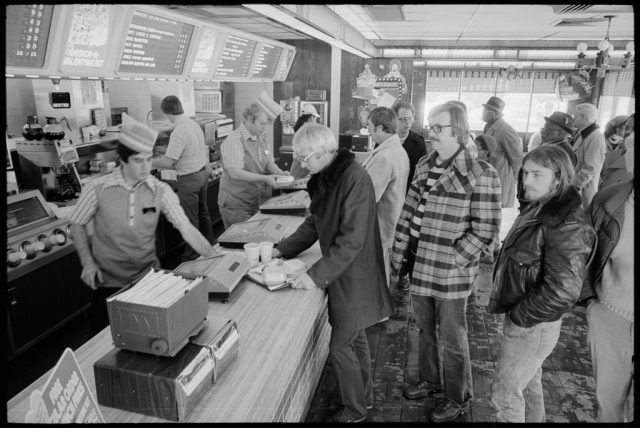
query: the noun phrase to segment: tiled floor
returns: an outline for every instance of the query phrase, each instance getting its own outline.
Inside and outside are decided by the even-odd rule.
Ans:
[[[407,292],[392,290],[393,303],[402,308],[405,320],[390,320],[367,329],[372,358],[375,403],[366,420],[372,422],[429,422],[428,414],[443,394],[424,400],[407,400],[402,393],[403,386],[417,375],[417,352],[418,330],[407,310],[409,306]],[[595,386],[593,380],[590,353],[586,340],[587,326],[583,308],[576,308],[565,315],[559,341],[551,355],[544,363],[542,376],[547,422],[595,422],[596,412]],[[492,279],[493,265],[483,264],[476,280],[476,290],[469,300],[467,311],[468,334],[473,374],[473,385],[474,395],[469,413],[457,420],[461,422],[495,422],[495,411],[490,402],[490,388],[500,347],[503,316],[486,313],[485,308],[488,302]],[[335,410],[333,400],[336,395],[336,382],[329,361],[325,367],[310,408],[306,422],[322,422]],[[516,210],[503,210],[503,226],[500,236],[502,241],[517,214]]]

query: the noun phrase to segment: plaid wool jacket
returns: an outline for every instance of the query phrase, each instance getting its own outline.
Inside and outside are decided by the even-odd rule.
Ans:
[[[501,218],[501,186],[497,170],[487,162],[473,159],[467,150],[461,150],[431,188],[427,196],[411,280],[411,293],[447,300],[464,298],[470,295],[479,264],[480,255],[498,238]],[[429,159],[438,154],[434,151],[419,161],[396,228],[391,260],[393,270],[398,272],[409,250],[410,227],[425,187],[430,166]]]

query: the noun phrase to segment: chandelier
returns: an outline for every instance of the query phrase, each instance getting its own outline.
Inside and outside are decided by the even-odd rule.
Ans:
[[[609,63],[615,46],[610,41],[609,36],[611,25],[611,20],[616,16],[608,15],[603,17],[608,19],[608,25],[605,37],[597,44],[598,52],[596,56],[595,65],[590,68],[595,68],[597,71],[596,76],[600,78],[604,77],[607,69],[609,68]],[[585,52],[588,50],[588,46],[586,42],[580,42],[576,47],[578,54],[578,58],[576,62],[576,70],[582,70],[585,68],[586,56]],[[629,41],[626,46],[627,53],[624,56],[620,68],[628,68],[631,63],[631,60],[634,54],[634,41]]]

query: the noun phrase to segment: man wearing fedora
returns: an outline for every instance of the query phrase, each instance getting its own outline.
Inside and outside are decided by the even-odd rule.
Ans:
[[[549,117],[544,117],[545,124],[541,130],[541,145],[556,145],[564,150],[568,154],[574,168],[578,159],[569,141],[570,136],[574,133],[573,124],[573,119],[569,114],[555,110]]]
[[[521,139],[515,129],[504,120],[503,113],[505,102],[498,97],[492,96],[483,107],[482,119],[486,124],[482,133],[493,137],[496,141],[497,146],[495,150],[488,160],[498,171],[502,188],[502,208],[509,208],[514,206],[516,194],[516,181],[518,172],[522,166],[523,152]]]
[[[220,180],[218,199],[219,207],[225,230],[233,224],[246,221],[259,211],[259,206],[272,195],[272,188],[278,187],[275,179],[279,175],[289,175],[277,166],[269,143],[266,136],[266,129],[284,109],[269,97],[266,91],[262,91],[257,101],[244,110],[242,124],[228,135],[224,142],[220,146],[221,160],[223,171]]]
[[[156,230],[161,212],[178,229],[184,240],[202,256],[211,257],[219,254],[201,233],[191,224],[171,187],[150,174],[152,166],[153,149],[158,133],[124,114],[117,150],[121,165],[112,172],[90,181],[83,189],[70,217],[73,240],[82,265],[81,279],[93,290],[90,318],[92,335],[96,334],[109,324],[105,299],[119,289],[142,278],[149,270],[160,266],[156,253]]]

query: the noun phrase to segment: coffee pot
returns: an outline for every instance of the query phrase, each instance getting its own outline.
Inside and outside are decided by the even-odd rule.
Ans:
[[[66,121],[66,117],[60,120],[54,117],[46,117],[47,123],[44,127],[44,138],[47,140],[60,140],[64,138],[65,134],[60,122],[63,120]],[[67,124],[68,127],[68,121]]]
[[[44,137],[44,132],[42,126],[38,124],[38,119],[37,115],[27,115],[26,118],[27,123],[23,126],[22,133],[23,137],[27,140],[40,140]]]

